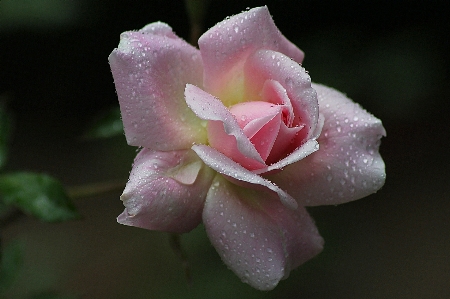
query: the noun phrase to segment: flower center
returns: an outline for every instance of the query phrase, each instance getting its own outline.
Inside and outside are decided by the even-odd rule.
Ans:
[[[245,102],[237,104],[229,108],[231,113],[234,115],[240,127],[243,129],[244,133],[254,146],[265,162],[269,156],[278,138],[281,128],[284,127],[288,128],[291,125],[290,120],[294,117],[291,117],[289,109],[284,105],[279,105],[268,102],[258,101],[251,102]]]

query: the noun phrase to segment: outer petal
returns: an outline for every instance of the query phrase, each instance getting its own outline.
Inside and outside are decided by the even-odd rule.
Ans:
[[[280,53],[267,50],[260,50],[249,56],[245,64],[245,95],[247,101],[257,100],[263,90],[265,90],[265,86],[267,80],[274,80],[280,83],[284,88],[291,103],[295,117],[293,123],[294,126],[301,125],[307,126],[302,131],[303,138],[310,138],[315,130],[319,116],[319,107],[316,92],[311,86],[311,80],[305,69],[293,61],[288,57]],[[273,87],[281,88],[275,84]],[[278,93],[283,93],[279,89]]]
[[[203,161],[210,167],[220,173],[244,185],[252,184],[254,189],[263,186],[277,193],[282,203],[286,206],[292,209],[297,209],[297,202],[288,194],[271,182],[252,172],[243,167],[218,151],[211,147],[203,145],[194,145],[192,148]]]
[[[304,159],[287,167],[283,171],[266,177],[278,184],[281,188],[296,198],[299,204],[313,206],[317,205],[338,204],[358,199],[375,192],[383,186],[385,179],[385,165],[378,151],[380,140],[386,133],[380,120],[371,115],[338,91],[315,83],[313,87],[317,90],[321,114],[325,117],[324,127],[318,140],[320,149]]]
[[[203,214],[203,220],[208,236],[224,262],[245,282],[260,290],[272,290],[281,279],[287,278],[291,270],[297,267],[317,254],[322,250],[323,242],[313,222],[303,207],[293,210],[285,208],[272,193],[240,187],[230,183],[218,176],[208,193]]]
[[[304,56],[303,52],[283,36],[274,23],[266,6],[255,8],[237,15],[231,17],[219,23],[203,34],[199,40],[199,45],[205,67],[205,74],[204,85],[206,90],[212,94],[219,97],[228,106],[242,101],[242,94],[238,86],[242,86],[242,67],[247,56],[259,49],[268,49],[280,52],[300,63],[302,62]]]
[[[125,211],[118,217],[118,223],[154,230],[182,233],[190,231],[200,223],[202,210],[206,194],[214,175],[214,171],[207,167],[203,163],[192,150],[187,150],[167,152],[159,152],[143,149],[136,157],[130,178],[122,195],[121,199],[126,207]]]
[[[109,57],[110,64],[113,75],[120,104],[125,133],[129,145],[141,146],[156,150],[173,150],[190,148],[193,142],[204,142],[206,138],[206,132],[200,121],[187,106],[184,100],[184,89],[187,82],[201,86],[203,78],[203,67],[200,52],[176,36],[168,25],[159,22],[148,25],[139,31],[122,33],[118,48],[113,51]]]

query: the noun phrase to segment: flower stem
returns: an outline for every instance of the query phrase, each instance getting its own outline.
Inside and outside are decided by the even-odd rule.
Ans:
[[[188,286],[192,286],[192,278],[188,258],[186,253],[183,249],[181,243],[181,235],[176,233],[172,233],[170,234],[169,235],[169,242],[173,250],[177,256],[178,256],[182,263],[182,266],[184,270],[186,279]]]
[[[194,46],[198,46],[197,43],[198,39],[201,35],[203,31],[203,23],[204,19],[207,9],[210,0],[185,0],[185,4],[187,12],[190,22],[190,32],[189,43]]]

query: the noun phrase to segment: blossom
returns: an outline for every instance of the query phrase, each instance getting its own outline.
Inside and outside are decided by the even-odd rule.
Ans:
[[[109,59],[120,104],[125,134],[129,145],[143,147],[135,159],[129,180],[121,197],[126,209],[118,218],[119,223],[154,230],[181,233],[188,232],[203,222],[209,238],[224,262],[241,280],[260,290],[271,290],[294,269],[320,252],[324,242],[304,206],[333,205],[359,199],[377,191],[385,182],[384,162],[378,152],[380,138],[386,134],[381,122],[337,90],[311,82],[310,76],[301,65],[304,53],[284,37],[276,27],[266,7],[259,7],[235,15],[214,26],[199,38],[199,50],[176,36],[168,25],[160,22],[152,23],[139,30],[122,33],[118,48],[113,50]]]

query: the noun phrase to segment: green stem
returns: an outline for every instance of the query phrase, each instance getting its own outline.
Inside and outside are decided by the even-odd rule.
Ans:
[[[183,249],[181,243],[181,235],[176,233],[170,233],[169,236],[169,242],[173,250],[177,256],[178,256],[182,263],[182,266],[184,270],[186,279],[188,286],[192,286],[192,278],[188,258],[186,253]]]
[[[185,6],[189,17],[190,25],[190,35],[189,40],[190,44],[194,46],[198,46],[197,43],[198,39],[203,32],[203,23],[204,19],[210,0],[185,0]]]

